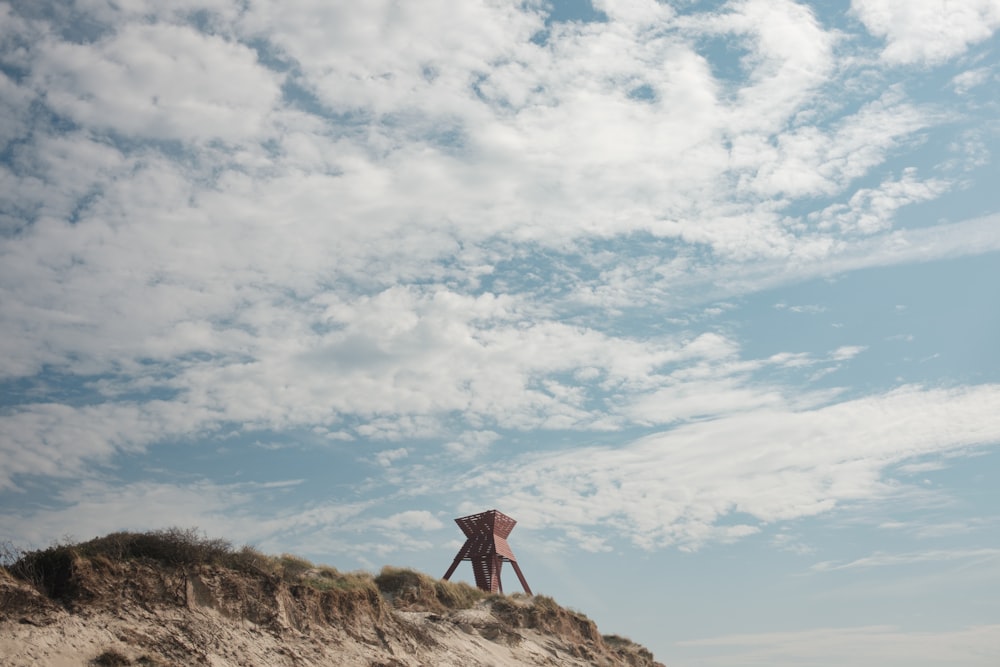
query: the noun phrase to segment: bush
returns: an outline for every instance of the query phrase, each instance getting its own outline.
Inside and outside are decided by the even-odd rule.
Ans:
[[[437,601],[437,595],[434,588],[434,582],[428,576],[417,571],[399,567],[391,567],[386,565],[375,579],[375,584],[382,593],[387,596],[394,605],[408,606],[417,605],[421,606],[432,605]]]
[[[90,664],[100,667],[124,667],[132,664],[130,659],[119,651],[110,649],[103,652],[92,660]]]
[[[71,597],[74,592],[72,581],[72,566],[76,556],[69,546],[55,546],[48,549],[23,553],[20,558],[5,569],[15,577],[31,584],[43,591],[51,598],[61,599]]]
[[[243,546],[240,550],[232,553],[225,558],[226,566],[240,572],[273,575],[278,575],[278,567],[275,559],[265,554],[250,546]]]
[[[0,542],[0,569],[5,571],[23,556],[23,552],[8,541]]]
[[[616,634],[602,635],[603,640],[612,648],[623,647],[633,647],[637,645],[629,638]]]
[[[190,566],[206,564],[222,564],[234,555],[232,547],[228,541],[201,537],[196,529],[169,528],[162,530],[140,533],[118,532],[77,544],[61,544],[43,550],[26,553],[18,562],[24,564],[28,561],[40,562],[52,558],[80,557],[92,559],[102,557],[112,562],[121,562],[131,560],[149,560],[172,566]]]

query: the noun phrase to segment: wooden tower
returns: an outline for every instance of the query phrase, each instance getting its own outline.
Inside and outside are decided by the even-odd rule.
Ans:
[[[467,538],[444,577],[448,581],[461,561],[468,560],[472,562],[477,587],[490,593],[503,592],[500,577],[501,569],[504,562],[510,562],[524,590],[529,595],[533,595],[506,540],[516,524],[516,520],[494,509],[485,512],[454,519]]]

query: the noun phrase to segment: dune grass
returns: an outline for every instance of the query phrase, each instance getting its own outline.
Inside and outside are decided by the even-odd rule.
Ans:
[[[196,529],[175,528],[145,532],[118,532],[79,543],[63,542],[41,550],[21,552],[6,545],[0,554],[0,572],[30,583],[51,597],[63,597],[68,595],[64,586],[77,560],[82,559],[94,563],[117,564],[135,562],[161,565],[173,569],[189,570],[206,566],[219,567],[255,576],[273,577],[289,585],[303,585],[321,591],[376,591],[394,608],[439,611],[467,609],[486,599],[495,604],[527,602],[521,595],[504,596],[491,595],[463,582],[449,582],[406,568],[385,566],[377,576],[365,571],[342,572],[328,565],[317,565],[304,558],[287,553],[276,556],[267,555],[250,546],[236,547],[226,540],[206,538]],[[534,596],[530,602],[540,611],[560,609],[556,602],[547,596]]]
[[[168,528],[163,530],[143,532],[118,532],[80,543],[59,543],[45,549],[21,552],[9,547],[4,548],[2,570],[9,575],[30,583],[51,594],[56,583],[65,578],[76,560],[83,559],[93,562],[117,563],[136,562],[154,563],[176,569],[191,569],[203,566],[220,567],[251,575],[276,577],[289,584],[302,584],[321,590],[342,590],[375,589],[374,576],[365,572],[342,573],[329,566],[316,566],[308,560],[289,554],[270,556],[250,546],[235,548],[229,541],[204,537],[195,529]]]

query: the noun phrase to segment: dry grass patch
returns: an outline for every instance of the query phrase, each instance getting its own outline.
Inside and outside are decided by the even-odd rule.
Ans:
[[[488,595],[484,592],[463,582],[450,582],[436,579],[411,569],[386,566],[375,579],[375,583],[382,594],[395,607],[401,609],[442,612],[441,611],[470,608]]]
[[[374,576],[367,572],[361,571],[342,573],[330,566],[321,566],[304,573],[301,580],[304,584],[321,591],[333,590],[346,591],[370,590],[378,592]]]
[[[654,663],[654,657],[651,651],[630,639],[616,634],[602,636],[605,643],[617,656],[628,664],[650,664]]]

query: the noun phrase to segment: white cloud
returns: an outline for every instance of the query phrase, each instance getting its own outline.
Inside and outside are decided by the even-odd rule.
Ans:
[[[971,517],[959,521],[937,522],[930,520],[922,520],[906,522],[884,522],[878,527],[903,531],[920,539],[926,539],[951,538],[955,536],[969,534],[979,531],[992,530],[996,523],[996,519],[986,519]],[[941,551],[942,554],[947,555],[948,551]],[[943,561],[951,558],[942,558]],[[971,549],[968,553],[972,553]]]
[[[232,142],[258,137],[264,132],[266,119],[279,94],[278,77],[257,64],[255,54],[250,48],[182,26],[129,24],[95,44],[75,44],[53,39],[39,46],[31,83],[53,109],[82,124],[132,136],[189,141],[205,141],[216,139]]]
[[[379,465],[383,467],[390,467],[397,461],[405,458],[409,455],[409,451],[405,448],[396,448],[398,449],[384,450],[376,454],[376,460]]]
[[[1000,560],[1000,549],[990,548],[962,549],[936,550],[898,554],[878,553],[851,561],[842,563],[828,561],[815,564],[810,569],[821,572],[836,571],[861,568],[871,568],[933,562],[963,560]]]
[[[195,4],[91,1],[29,19],[1,5],[4,70],[0,85],[10,115],[0,122],[0,137],[23,136],[0,171],[0,185],[15,204],[0,223],[0,379],[29,378],[40,402],[24,397],[0,416],[7,438],[0,446],[0,485],[9,488],[25,475],[71,476],[168,438],[201,436],[229,421],[248,429],[304,428],[363,441],[433,437],[461,456],[484,454],[502,429],[608,430],[702,419],[732,425],[754,413],[796,422],[830,395],[750,380],[759,369],[817,366],[815,378],[862,347],[848,344],[824,358],[797,352],[743,361],[735,337],[693,329],[680,338],[617,328],[621,311],[651,305],[664,320],[679,306],[863,267],[1000,250],[995,218],[889,232],[899,210],[944,195],[950,180],[877,174],[886,157],[943,118],[912,103],[899,85],[875,94],[855,86],[848,101],[831,98],[852,75],[837,68],[838,49],[851,47],[801,3],[743,1],[709,14],[678,14],[660,2],[605,3],[609,22],[553,24],[545,44],[531,42],[544,18],[521,3],[340,4],[316,1],[213,3],[194,21]],[[740,85],[716,75],[700,40],[719,38],[746,52]],[[58,404],[35,374],[43,370],[87,395],[86,405]],[[722,539],[710,517],[729,511],[722,505],[689,520],[683,539]],[[77,12],[101,23],[89,38],[67,38]],[[826,508],[806,473],[802,508]],[[818,199],[825,208],[813,218],[789,212]],[[285,81],[316,98],[296,101],[281,94]],[[402,447],[367,456],[389,464]],[[263,63],[285,63],[283,75]]]
[[[167,434],[190,435],[212,421],[211,415],[203,409],[164,401],[151,401],[142,404],[118,403],[76,407],[55,403],[32,403],[0,416],[0,424],[5,436],[0,442],[0,490],[16,487],[15,478],[22,475],[42,475],[60,478],[82,476],[94,463],[105,463],[118,454],[141,451]]]
[[[810,124],[783,132],[775,139],[764,134],[741,135],[733,139],[733,156],[737,165],[743,168],[739,187],[759,195],[783,195],[797,197],[835,194],[842,191],[853,181],[884,160],[887,152],[912,133],[932,123],[933,119],[928,113],[906,102],[898,90],[890,90],[878,100],[868,103],[854,114],[844,117],[832,131],[827,131]],[[757,165],[753,172],[748,168]]]
[[[343,501],[303,504],[289,501],[289,493],[300,483],[296,480],[218,484],[204,480],[188,482],[124,482],[102,477],[67,483],[51,499],[49,505],[20,511],[0,510],[0,533],[16,537],[18,548],[41,548],[58,539],[84,540],[119,530],[144,531],[170,527],[197,528],[208,536],[229,539],[237,546],[249,543],[268,553],[294,552],[333,556],[341,561],[350,557],[364,561],[368,557],[381,558],[396,551],[430,547],[427,543],[413,538],[413,533],[433,531],[444,527],[440,520],[425,510],[408,510],[379,517],[375,501]]]
[[[421,530],[425,531],[441,529],[444,524],[429,512],[422,510],[408,510],[383,518],[370,519],[368,525],[382,530],[393,531]]]
[[[990,68],[982,67],[963,72],[953,77],[951,82],[957,93],[964,94],[974,88],[982,85],[988,81],[992,75]]]
[[[674,386],[666,387],[643,395],[623,408],[623,412],[636,422],[644,424],[668,424],[738,412],[764,409],[785,403],[783,398],[778,391],[765,389],[760,387],[744,386],[733,378],[727,378],[719,381],[687,382]]]
[[[698,664],[726,666],[745,665],[815,665],[819,667],[837,667],[848,664],[860,667],[930,667],[940,665],[966,665],[970,667],[987,667],[993,664],[1000,642],[1000,625],[979,625],[950,630],[928,631],[905,630],[894,626],[870,626],[849,628],[822,628],[798,631],[743,634],[677,642],[676,646],[698,650]],[[717,655],[705,656],[705,650],[711,650]]]
[[[505,471],[484,471],[466,482],[470,488],[488,487],[524,521],[540,527],[601,527],[620,531],[644,549],[674,544],[692,548],[719,538],[720,520],[736,512],[766,523],[822,514],[843,503],[891,496],[901,488],[884,474],[895,465],[915,457],[947,453],[978,444],[1000,442],[1000,426],[994,416],[1000,388],[990,385],[949,390],[905,387],[883,395],[862,398],[796,412],[778,407],[683,426],[647,437],[621,447],[591,447],[525,456]]]
[[[339,111],[370,109],[378,115],[402,111],[437,114],[464,113],[470,111],[469,73],[491,71],[496,63],[532,49],[528,40],[542,25],[541,15],[520,9],[518,3],[466,2],[460,6],[438,0],[414,6],[383,1],[371,2],[361,5],[303,0],[280,2],[262,0],[251,2],[239,25],[244,33],[269,40],[283,57],[292,58],[301,69],[310,89],[330,108]]]
[[[274,41],[282,57],[295,57],[305,76],[346,78],[360,86],[405,91],[406,100],[374,102],[360,92],[340,95],[360,110],[365,134],[337,133],[322,119],[299,112],[274,109],[277,77],[256,63],[254,53],[230,37],[206,36],[183,26],[130,24],[92,44],[55,43],[33,66],[55,104],[79,120],[151,138],[173,137],[203,142],[197,160],[180,165],[150,152],[127,156],[85,135],[61,148],[41,142],[36,149],[52,165],[32,189],[23,177],[17,188],[58,220],[76,209],[86,224],[41,226],[9,249],[19,263],[18,280],[38,285],[18,296],[24,311],[14,328],[27,329],[29,321],[79,313],[81,326],[45,328],[61,344],[42,351],[24,338],[7,358],[19,375],[68,353],[87,359],[108,340],[152,358],[246,346],[248,329],[275,314],[260,303],[287,289],[306,294],[344,278],[382,287],[417,277],[477,279],[500,252],[478,246],[498,233],[559,246],[575,238],[647,229],[711,246],[729,260],[807,252],[811,242],[785,233],[771,208],[720,210],[729,174],[757,194],[835,189],[880,160],[893,139],[923,126],[927,120],[898,100],[870,105],[834,135],[802,126],[784,136],[782,150],[756,150],[764,136],[749,130],[738,136],[729,158],[718,137],[736,115],[759,118],[755,110],[737,100],[723,114],[707,62],[682,37],[626,30],[616,25],[562,27],[545,50],[526,41],[539,19],[506,7],[471,7],[449,20],[462,22],[463,31],[435,25],[443,37],[400,48],[426,50],[431,61],[460,51],[472,60],[448,61],[456,69],[444,92],[417,71],[378,83],[338,69],[341,55],[363,70],[379,71],[383,57],[409,72],[415,60],[359,38],[367,30],[386,30],[390,40],[406,41],[386,25],[433,19],[378,5],[345,14],[341,8],[301,2],[291,9],[259,2],[241,21],[239,30]],[[799,5],[744,2],[714,24],[686,26],[685,30],[732,33],[753,43],[761,81],[788,76],[794,107],[829,69],[831,39]],[[466,77],[482,69],[487,77],[480,89],[509,99],[512,86],[546,91],[512,113],[474,95]],[[410,131],[438,126],[442,120],[467,137],[459,147],[443,147]],[[340,18],[347,42],[318,37],[309,26]],[[626,96],[640,80],[654,87],[662,101],[651,105]],[[203,145],[212,137],[247,140],[236,153]],[[182,109],[159,110],[149,101],[161,86]],[[781,185],[781,175],[823,174],[822,183]],[[161,66],[174,53],[193,73],[181,76]],[[787,33],[804,34],[809,48],[791,47],[780,37]],[[243,330],[220,330],[217,322],[235,317],[248,321]],[[131,63],[132,44],[149,41],[144,61]],[[117,89],[141,70],[143,82],[122,94]],[[455,257],[459,268],[445,271],[437,261]],[[787,108],[768,122],[781,126],[792,112]],[[656,267],[664,275],[697,267]],[[60,292],[38,294],[56,279]],[[106,312],[96,327],[86,313]],[[377,115],[408,111],[386,123]],[[185,105],[188,97],[211,107]],[[268,150],[255,142],[274,139]]]
[[[844,232],[868,235],[891,229],[897,210],[909,205],[935,199],[951,188],[951,184],[941,179],[918,180],[915,168],[907,168],[899,179],[884,182],[877,188],[864,188],[857,190],[846,204],[834,205],[811,216],[823,227],[838,225]]]
[[[596,11],[601,12],[614,21],[630,25],[636,28],[640,28],[658,25],[673,16],[673,9],[668,5],[651,0],[596,0],[591,3]]]
[[[793,113],[807,103],[811,93],[826,80],[833,65],[834,33],[823,30],[807,5],[789,1],[743,0],[727,4],[728,11],[719,14],[681,20],[681,24],[711,34],[733,34],[747,37],[751,52],[742,63],[748,71],[749,84],[738,91],[738,102],[731,110],[729,126],[735,135],[750,130],[768,135],[785,123]]]
[[[483,431],[467,431],[461,434],[457,440],[446,443],[444,448],[449,454],[457,457],[461,460],[469,461],[485,455],[493,443],[500,439],[500,435],[493,431],[485,430]]]
[[[909,0],[905,2],[890,0],[852,0],[851,8],[871,33],[886,40],[883,58],[893,64],[937,64],[964,53],[968,47],[989,38],[1000,25],[1000,3],[996,0]]]
[[[579,298],[588,303],[591,294],[601,293],[603,305],[668,303],[677,308],[708,299],[727,298],[820,277],[830,277],[864,268],[936,261],[1000,251],[1000,226],[996,214],[983,217],[910,229],[900,229],[851,242],[831,239],[814,243],[803,242],[786,258],[760,258],[740,264],[693,265],[687,261],[669,260],[651,276],[636,268],[644,266],[642,260],[620,268],[614,284],[615,294],[609,297],[607,288],[596,289],[587,294],[581,285]],[[671,263],[679,264],[675,272]]]
[[[202,481],[176,485],[151,482],[139,482],[115,487],[106,479],[90,479],[77,483],[67,484],[51,498],[55,505],[26,511],[13,512],[8,510],[0,513],[0,530],[5,534],[18,536],[22,548],[42,548],[54,540],[69,537],[78,540],[85,540],[119,530],[151,530],[173,526],[198,528],[211,536],[240,541],[259,537],[261,527],[248,517],[241,517],[241,511],[256,493],[268,492],[253,485],[237,485],[221,486]]]

